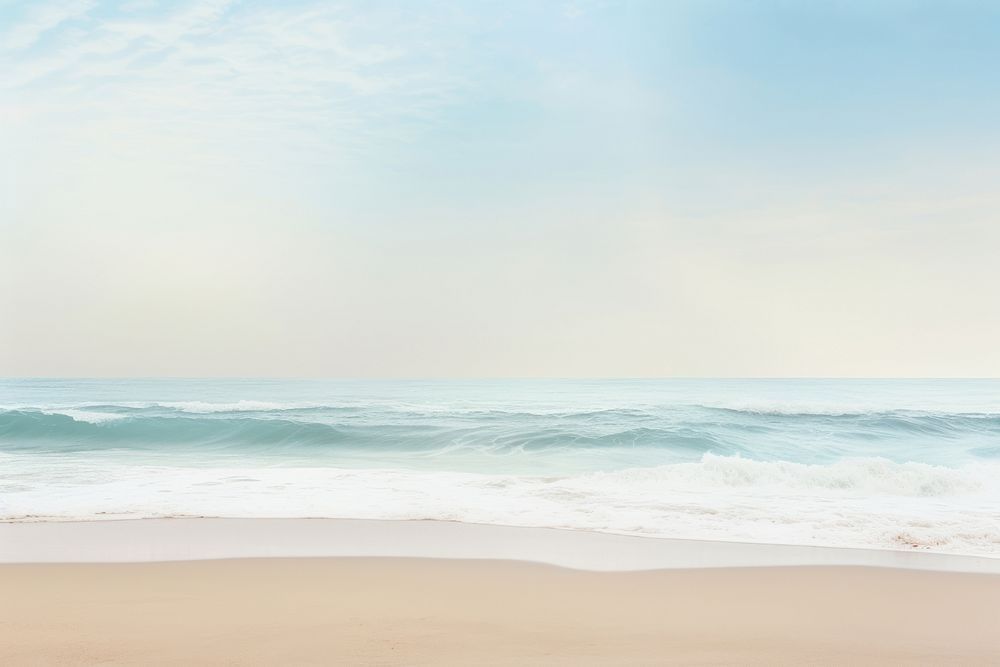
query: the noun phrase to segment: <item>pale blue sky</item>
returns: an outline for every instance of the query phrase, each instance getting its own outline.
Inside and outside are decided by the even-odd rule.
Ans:
[[[0,375],[312,375],[327,376],[1000,375],[1000,161],[1000,4],[984,2],[286,2],[0,1],[0,319]]]

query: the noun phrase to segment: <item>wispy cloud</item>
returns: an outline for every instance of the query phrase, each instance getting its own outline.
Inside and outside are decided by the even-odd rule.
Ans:
[[[607,4],[606,0],[566,0],[562,6],[563,15],[570,19],[576,19],[590,13],[604,8]]]
[[[39,3],[31,6],[24,16],[0,37],[0,45],[5,50],[16,51],[26,49],[35,44],[43,34],[70,20],[84,15],[93,8],[94,4],[93,0],[68,0],[63,2]]]
[[[6,40],[7,50],[0,54],[0,92],[13,97],[22,113],[42,114],[73,108],[80,119],[121,121],[120,130],[137,124],[215,141],[227,136],[262,137],[295,141],[296,137],[320,147],[356,143],[372,136],[399,137],[407,122],[425,121],[437,110],[452,101],[464,82],[446,48],[434,39],[435,13],[396,11],[364,12],[324,3],[260,6],[225,0],[212,0],[162,8],[129,5],[127,13],[102,7],[99,18],[89,2],[43,4],[12,27]],[[26,49],[48,31],[47,42],[36,49]]]

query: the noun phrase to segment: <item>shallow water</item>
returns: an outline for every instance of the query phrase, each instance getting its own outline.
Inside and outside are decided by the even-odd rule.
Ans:
[[[622,380],[389,381],[247,380],[44,380],[0,380],[0,516],[79,518],[198,515],[449,519],[515,525],[565,527],[659,536],[911,549],[1000,556],[1000,380]]]

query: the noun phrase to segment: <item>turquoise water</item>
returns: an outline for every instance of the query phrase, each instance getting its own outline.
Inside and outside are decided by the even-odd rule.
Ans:
[[[609,380],[583,381],[59,380],[0,380],[0,517],[214,516],[336,516],[451,519],[521,525],[540,525],[664,536],[924,549],[1000,556],[1000,380]]]

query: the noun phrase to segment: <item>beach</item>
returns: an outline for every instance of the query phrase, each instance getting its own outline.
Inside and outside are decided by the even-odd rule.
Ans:
[[[1000,654],[1000,560],[902,552],[898,567],[859,564],[895,557],[891,552],[677,541],[560,531],[420,522],[267,521],[188,519],[184,520],[0,523],[0,590],[0,663],[7,665],[468,664],[997,664]],[[232,552],[254,554],[248,534],[277,553],[332,552],[334,556],[205,559],[226,543]],[[579,569],[556,565],[575,550],[587,554]],[[177,539],[186,539],[191,560],[174,550]],[[791,565],[747,566],[767,559]],[[416,557],[415,552],[463,557]],[[514,553],[534,561],[504,558]]]
[[[0,667],[605,666],[629,665],[1000,666],[1000,123],[1000,2],[597,0],[294,0],[0,0]]]
[[[0,380],[0,665],[8,665],[765,664],[1000,665],[1000,473],[998,381],[655,380],[421,381],[127,379]]]

